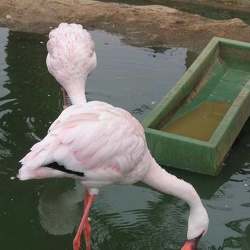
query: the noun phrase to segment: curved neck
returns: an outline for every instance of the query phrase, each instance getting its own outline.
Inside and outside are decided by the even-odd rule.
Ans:
[[[188,203],[191,209],[194,208],[203,207],[202,203],[199,196],[191,184],[188,183],[183,180],[179,179],[175,176],[170,174],[167,172],[157,164],[153,158],[152,157],[152,162],[151,162],[149,171],[142,181],[152,187],[164,193],[166,193],[177,197]]]

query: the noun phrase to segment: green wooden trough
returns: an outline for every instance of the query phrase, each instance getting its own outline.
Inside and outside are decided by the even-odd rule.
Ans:
[[[174,87],[147,116],[142,122],[146,135],[149,148],[153,156],[159,164],[180,168],[204,174],[213,175],[217,175],[220,171],[224,161],[232,145],[250,114],[250,44],[232,40],[215,37],[210,42]]]

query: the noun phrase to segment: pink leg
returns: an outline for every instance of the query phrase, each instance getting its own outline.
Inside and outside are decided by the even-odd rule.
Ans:
[[[79,250],[80,248],[80,240],[83,229],[84,231],[86,242],[86,250],[90,250],[90,244],[91,228],[88,221],[88,216],[90,209],[95,197],[94,195],[90,195],[86,203],[86,200],[84,200],[84,204],[87,203],[84,211],[84,215],[83,216],[77,232],[75,237],[73,241],[73,249],[75,250]],[[87,196],[86,191],[84,195],[86,198]]]
[[[66,95],[67,95],[66,91],[63,87],[62,89],[63,97],[63,109],[66,109],[67,107]]]
[[[86,250],[91,250],[91,235],[92,231],[88,218],[87,218],[85,223],[84,224],[83,229],[85,237]],[[89,200],[89,196],[90,197],[87,189],[85,189],[84,194],[84,212],[86,208]]]
[[[84,192],[84,211],[86,207],[89,199],[89,194],[87,189],[85,187]]]

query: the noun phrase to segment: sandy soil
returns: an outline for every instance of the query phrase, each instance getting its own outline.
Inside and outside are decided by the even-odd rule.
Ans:
[[[51,28],[57,25],[61,22],[73,22],[80,23],[88,30],[99,29],[123,36],[125,41],[131,45],[142,46],[181,46],[186,47],[192,50],[199,51],[206,45],[213,36],[218,36],[250,42],[250,26],[239,19],[233,19],[225,21],[217,21],[204,18],[200,16],[177,11],[177,10],[162,6],[128,6],[109,3],[105,3],[89,0],[1,0],[0,7],[0,26],[20,31],[42,33],[48,33]]]

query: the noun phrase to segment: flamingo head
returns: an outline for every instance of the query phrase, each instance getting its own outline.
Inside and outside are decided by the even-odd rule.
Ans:
[[[77,104],[83,100],[85,96],[85,83],[87,78],[95,68],[97,63],[96,55],[95,50],[95,45],[92,39],[90,34],[87,30],[83,29],[80,24],[73,24],[61,23],[60,25],[49,33],[49,40],[47,43],[47,48],[48,52],[46,62],[49,71],[68,93],[72,103]]]
[[[209,222],[209,220],[208,215],[206,209],[202,206],[198,207],[200,208],[191,208],[188,223],[188,225],[187,240],[183,247],[182,246],[181,250],[196,250],[200,239],[202,237],[206,234],[208,228]]]
[[[187,240],[183,247],[182,246],[181,250],[196,250],[198,246],[199,241],[202,236],[202,235],[199,236],[193,239]]]

